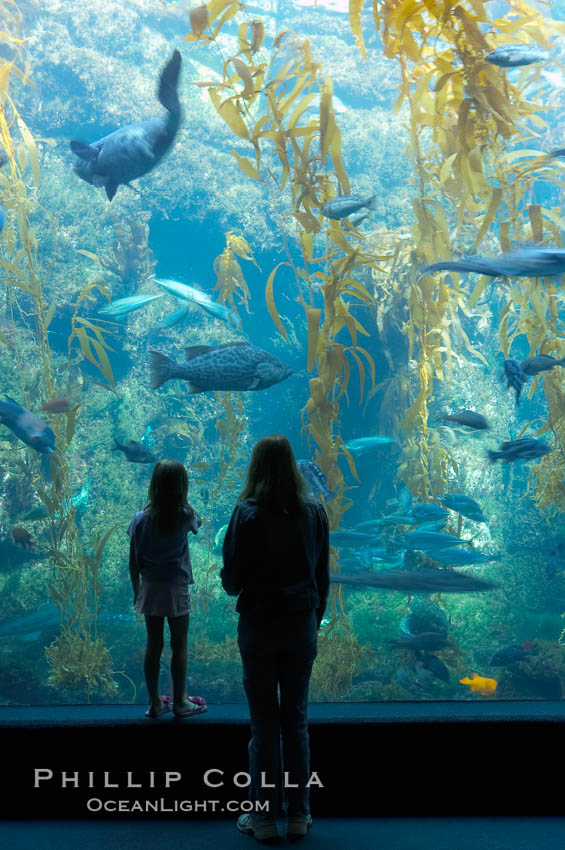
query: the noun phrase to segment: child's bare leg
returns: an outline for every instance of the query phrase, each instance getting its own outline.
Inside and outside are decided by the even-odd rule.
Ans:
[[[149,701],[149,708],[150,716],[158,716],[163,710],[163,704],[158,691],[158,685],[160,666],[160,661],[163,648],[163,639],[164,617],[151,616],[145,615],[147,634],[147,645],[144,662],[144,672]]]
[[[195,709],[194,704],[187,701],[185,697],[186,689],[187,661],[187,640],[189,624],[189,614],[174,618],[168,618],[170,632],[172,656],[171,661],[171,672],[173,687],[173,711],[177,714],[185,714]]]

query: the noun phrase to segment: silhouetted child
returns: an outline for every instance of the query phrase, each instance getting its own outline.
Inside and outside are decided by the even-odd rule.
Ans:
[[[199,697],[187,697],[185,693],[187,666],[187,643],[190,606],[189,585],[194,583],[187,538],[188,532],[197,533],[202,521],[187,501],[188,477],[185,467],[179,461],[168,459],[157,462],[153,471],[148,494],[149,503],[143,511],[136,513],[128,529],[130,540],[130,555],[129,564],[136,612],[145,615],[147,634],[147,645],[144,663],[144,671],[149,700],[146,716],[156,718],[170,709],[170,697],[159,696],[158,684],[161,656],[163,648],[164,617],[168,620],[172,653],[171,672],[173,687],[173,713],[178,716],[189,717],[206,711],[206,701]]]

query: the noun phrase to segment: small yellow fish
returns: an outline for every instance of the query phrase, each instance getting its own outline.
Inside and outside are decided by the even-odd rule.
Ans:
[[[473,673],[472,678],[466,677],[460,680],[461,683],[469,686],[471,691],[475,693],[478,693],[484,696],[489,696],[494,694],[498,683],[496,679],[481,677],[477,673]]]

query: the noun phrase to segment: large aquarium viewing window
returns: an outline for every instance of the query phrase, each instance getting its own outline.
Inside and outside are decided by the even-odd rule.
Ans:
[[[130,521],[146,504],[154,462],[174,458],[189,470],[189,501],[204,522],[189,540],[192,571],[187,690],[215,703],[245,703],[234,599],[220,581],[223,535],[242,489],[253,445],[266,434],[287,435],[312,498],[325,504],[331,531],[331,591],[320,629],[309,697],[316,702],[561,699],[565,676],[565,365],[563,199],[565,184],[565,3],[471,0],[212,0],[191,6],[176,0],[123,0],[97,6],[62,0],[0,0],[0,705],[147,703],[144,678],[145,622],[134,610],[128,563]],[[166,633],[160,688],[168,693],[170,654]]]

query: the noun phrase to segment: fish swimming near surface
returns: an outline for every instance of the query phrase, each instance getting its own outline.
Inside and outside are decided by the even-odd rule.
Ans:
[[[123,444],[119,443],[115,437],[114,439],[115,445],[112,450],[115,451],[122,451],[125,455],[128,461],[138,463],[153,463],[158,459],[156,455],[150,451],[147,447],[140,442],[130,440]]]
[[[109,202],[113,199],[119,185],[126,184],[146,174],[159,163],[172,144],[180,124],[181,112],[177,91],[181,64],[181,54],[176,50],[161,73],[157,97],[167,112],[162,116],[127,125],[90,144],[77,140],[70,141],[70,147],[75,156],[74,171],[80,178],[97,187],[104,186]]]
[[[472,678],[466,677],[459,680],[461,684],[469,686],[470,691],[474,693],[478,693],[484,696],[491,696],[495,694],[498,682],[494,679],[480,676],[476,673],[472,673]]]
[[[516,440],[502,443],[499,451],[488,450],[488,457],[491,463],[493,463],[500,459],[505,463],[513,462],[521,459],[526,460],[535,459],[543,456],[552,451],[552,448],[544,442],[533,438],[524,438]]]
[[[481,506],[473,499],[463,494],[446,494],[438,498],[446,508],[457,512],[469,519],[479,522],[486,522]]]
[[[485,430],[489,429],[489,425],[484,415],[466,409],[453,414],[447,414],[443,416],[443,420],[452,421],[475,430]]]
[[[322,206],[321,211],[322,215],[333,220],[340,220],[349,216],[357,212],[363,208],[367,208],[371,211],[376,210],[378,194],[372,196],[364,199],[356,195],[344,195],[336,197],[328,201]]]
[[[516,404],[519,405],[520,396],[523,385],[527,382],[527,376],[522,372],[521,365],[516,361],[512,359],[506,359],[503,364],[504,374],[507,380],[507,387],[515,390],[516,398]]]
[[[544,371],[549,371],[557,366],[561,367],[565,367],[565,358],[557,359],[549,355],[538,355],[525,359],[520,363],[520,367],[523,374],[529,376],[534,376]]]
[[[540,277],[560,275],[565,271],[565,249],[547,248],[535,246],[528,246],[505,253],[498,257],[485,258],[473,256],[450,261],[442,261],[424,266],[419,270],[418,281],[428,274],[440,271],[473,272],[493,277]]]
[[[486,61],[497,66],[509,68],[525,66],[548,59],[549,53],[536,46],[525,44],[517,44],[513,45],[503,45],[493,50],[484,57]]]
[[[374,435],[369,437],[364,437],[351,440],[345,443],[346,448],[353,454],[361,454],[372,451],[386,445],[389,445],[397,442],[395,437],[383,435]]]
[[[55,434],[44,422],[14,400],[8,396],[5,396],[6,401],[0,403],[0,422],[5,425],[25,443],[32,448],[42,454],[53,452],[55,448]]]
[[[189,383],[189,393],[194,394],[211,390],[224,391],[255,391],[265,389],[286,379],[292,374],[292,370],[277,357],[247,342],[238,342],[212,346],[192,346],[186,349],[187,363],[179,364],[160,352],[150,351],[151,387],[155,390],[170,379],[182,379]]]
[[[417,570],[360,571],[350,575],[343,573],[331,573],[330,582],[362,587],[372,587],[384,590],[392,590],[408,594],[416,592],[433,593],[461,593],[486,591],[497,587],[494,583],[452,570],[421,568]]]
[[[317,464],[307,459],[297,460],[297,466],[300,473],[306,481],[313,492],[322,496],[327,503],[336,497],[337,491],[328,489],[328,480],[327,475],[323,472]]]
[[[112,303],[105,306],[98,310],[99,315],[105,315],[117,318],[126,315],[143,307],[150,302],[163,297],[163,295],[154,293],[150,294],[138,294],[119,299],[113,300]]]
[[[155,279],[154,283],[164,288],[168,292],[176,297],[189,302],[198,306],[206,312],[216,318],[237,329],[241,328],[241,319],[235,311],[223,304],[218,303],[203,291],[187,284],[168,279]]]

